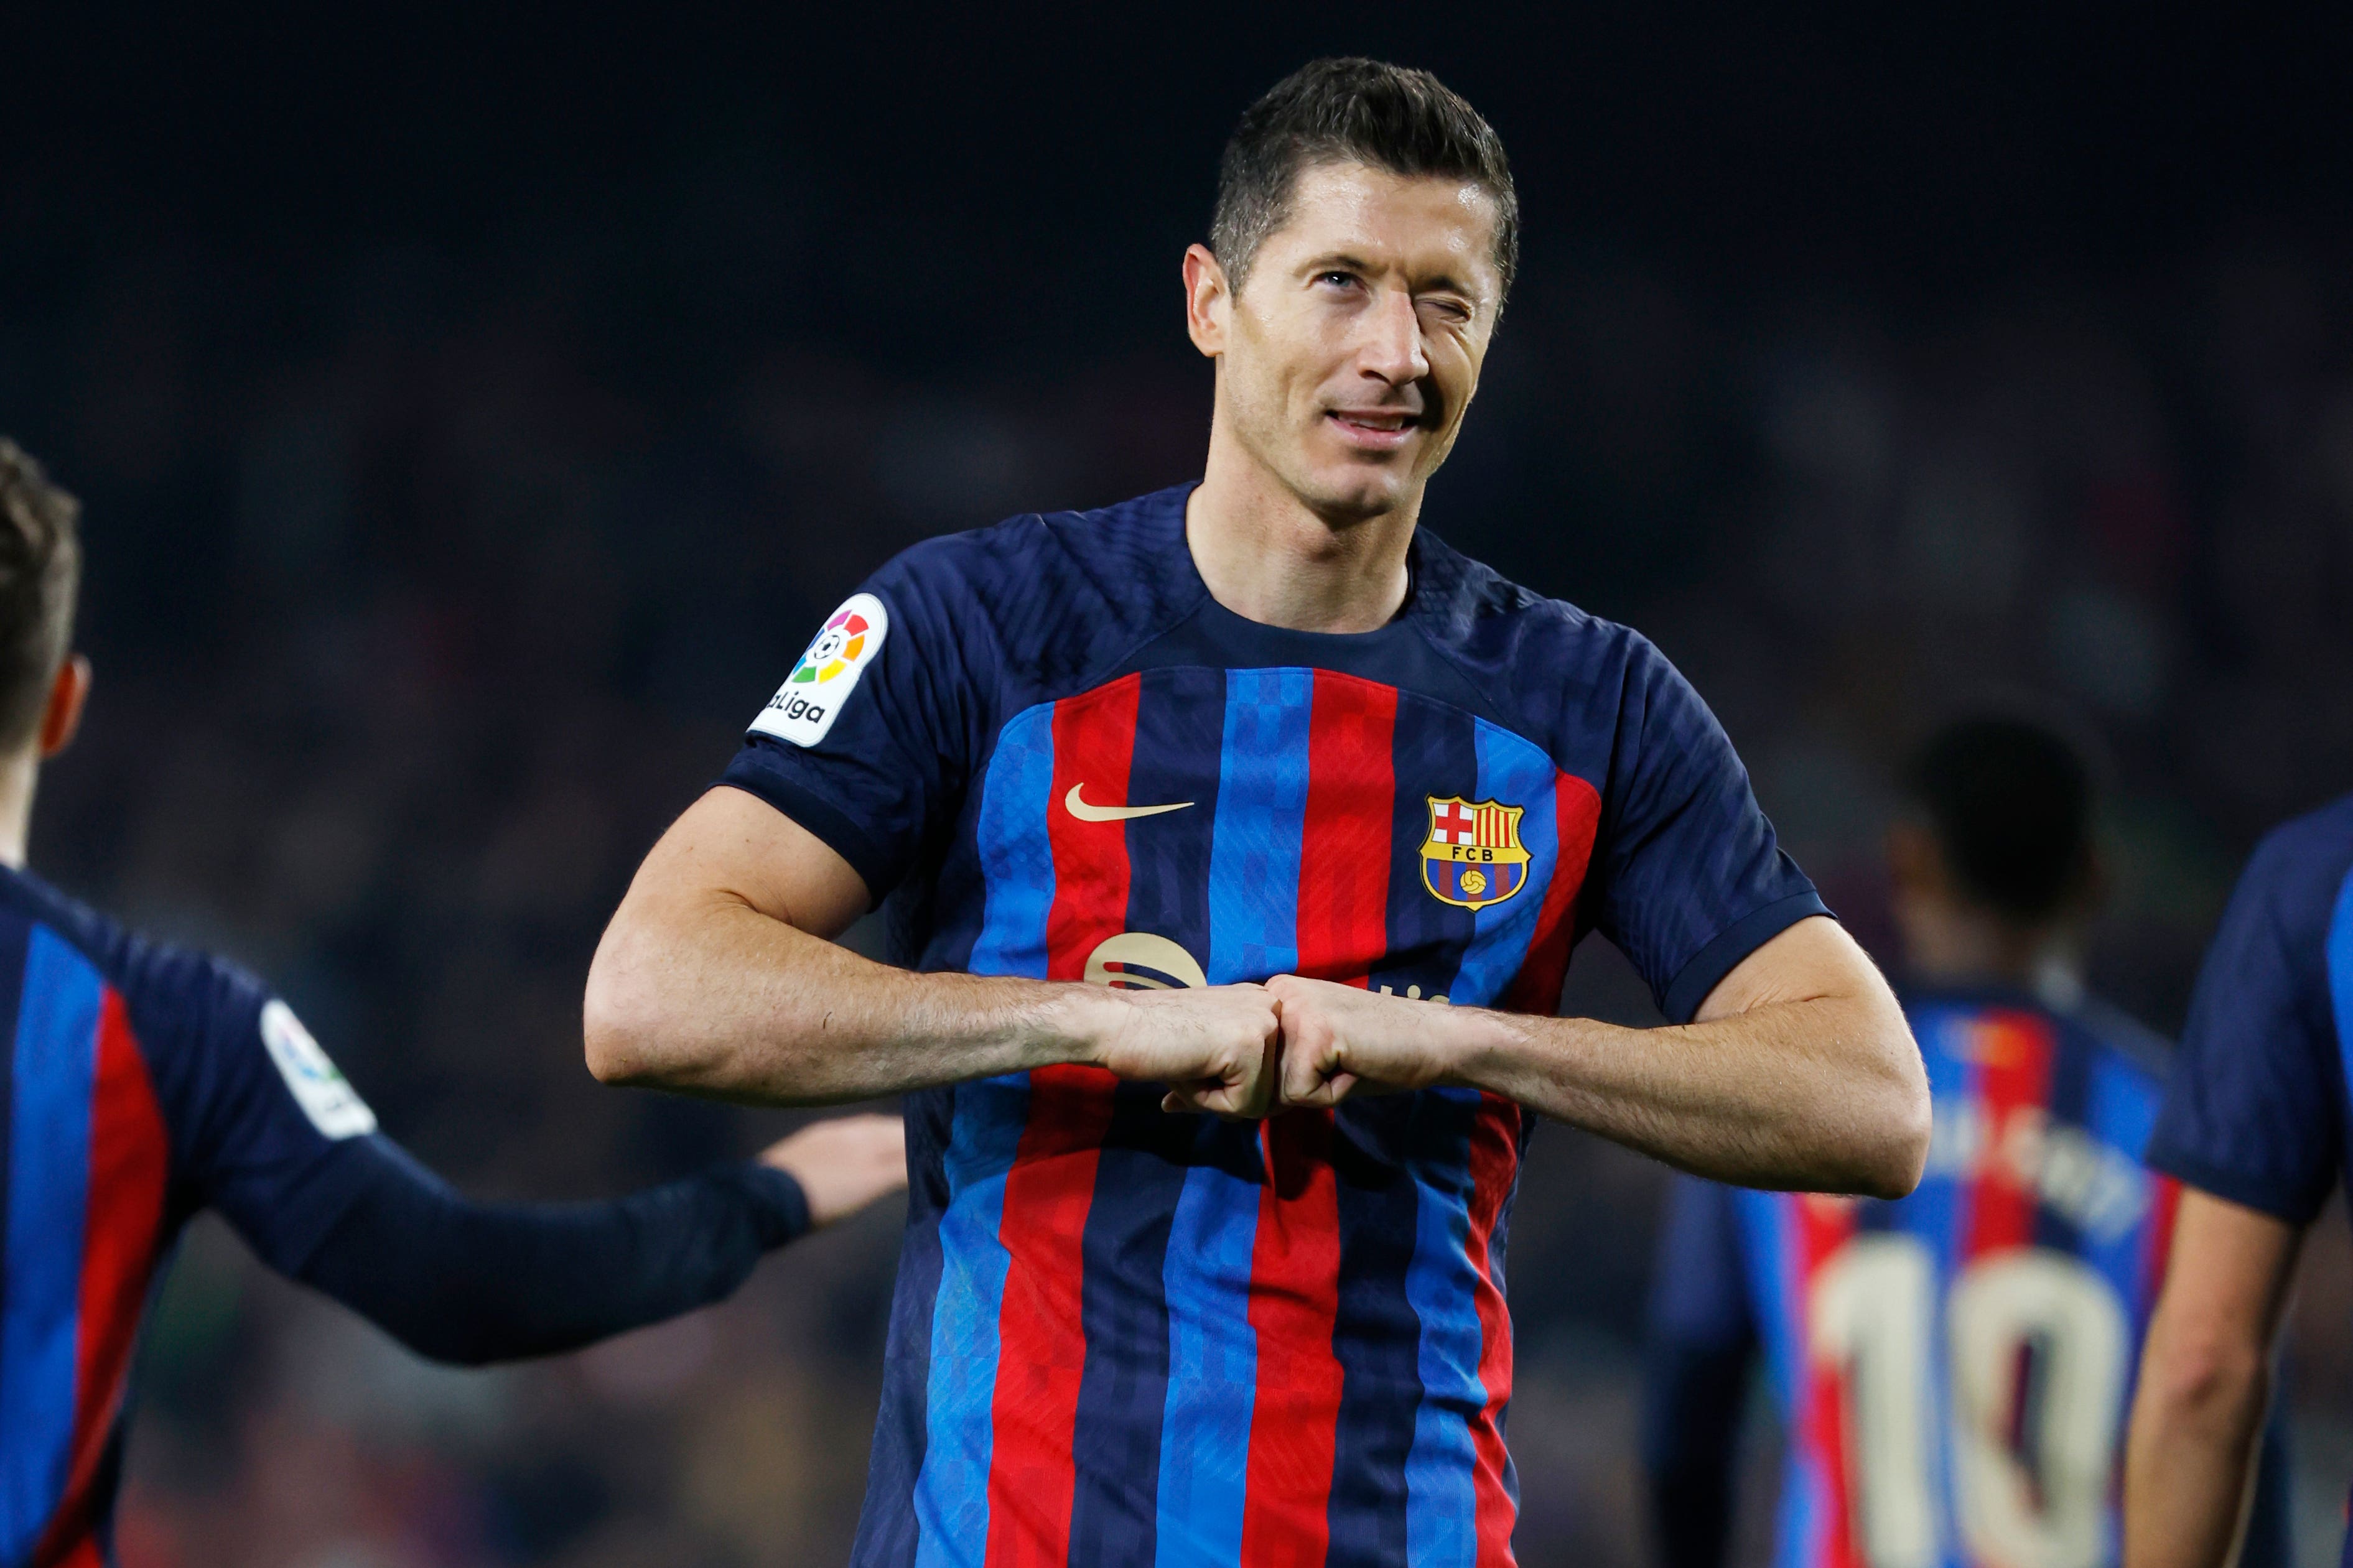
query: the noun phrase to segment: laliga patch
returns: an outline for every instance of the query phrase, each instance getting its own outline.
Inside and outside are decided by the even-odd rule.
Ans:
[[[328,1139],[340,1140],[373,1132],[378,1125],[374,1114],[283,1000],[271,999],[261,1011],[259,1030],[269,1055],[300,1106],[318,1131]]]
[[[888,631],[889,616],[880,599],[862,592],[850,597],[828,620],[750,729],[800,746],[815,745],[826,736],[864,670],[878,655]]]

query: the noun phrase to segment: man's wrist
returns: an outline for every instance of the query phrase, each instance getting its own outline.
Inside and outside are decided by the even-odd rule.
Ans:
[[[1050,1059],[1039,1065],[1074,1065],[1101,1067],[1108,1042],[1124,1016],[1128,1005],[1113,990],[1081,983],[1065,983],[1047,1003],[1039,1037]]]
[[[1516,1016],[1485,1008],[1439,1005],[1445,1024],[1434,1032],[1432,1050],[1438,1060],[1440,1082],[1504,1093],[1514,1064],[1523,1057],[1526,1037],[1525,1021]]]

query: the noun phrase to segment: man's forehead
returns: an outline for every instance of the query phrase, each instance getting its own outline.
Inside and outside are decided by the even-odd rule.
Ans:
[[[1358,162],[1314,163],[1301,170],[1292,192],[1285,221],[1269,239],[1315,248],[1340,242],[1402,252],[1432,248],[1493,264],[1498,214],[1494,196],[1479,182],[1451,175],[1403,175]]]

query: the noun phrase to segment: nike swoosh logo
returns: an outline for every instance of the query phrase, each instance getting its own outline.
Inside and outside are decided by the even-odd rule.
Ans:
[[[1073,817],[1086,822],[1113,822],[1150,816],[1188,808],[1195,803],[1189,801],[1141,806],[1092,805],[1082,799],[1083,784],[1074,784],[1064,798],[1065,807]]]

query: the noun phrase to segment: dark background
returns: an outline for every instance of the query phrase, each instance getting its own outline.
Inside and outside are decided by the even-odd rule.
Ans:
[[[1431,489],[1429,524],[1528,584],[1650,631],[1717,706],[1788,842],[1860,933],[1894,964],[1876,853],[1892,760],[1932,721],[1989,697],[2038,702],[2099,736],[2113,786],[2095,984],[2168,1029],[2236,864],[2263,826],[2353,786],[2353,115],[2347,13],[1725,8],[982,10],[154,9],[90,1],[0,15],[0,423],[87,501],[85,644],[100,675],[86,737],[43,781],[36,867],[149,927],[221,948],[273,976],[401,1139],[478,1193],[610,1193],[773,1137],[792,1119],[596,1089],[578,1064],[578,991],[596,933],[647,844],[707,781],[828,608],[898,547],[1019,510],[1103,503],[1198,472],[1210,375],[1181,335],[1177,257],[1205,229],[1218,147],[1247,100],[1311,55],[1363,50],[1435,69],[1493,119],[1513,153],[1527,218],[1525,269],[1460,452]],[[211,1221],[193,1234],[149,1346],[123,1545],[128,1564],[780,1564],[841,1561],[860,1489],[895,1225],[880,1214],[773,1261],[731,1307],[567,1361],[491,1375],[435,1372],[257,1270]],[[1636,1562],[1631,1374],[1658,1168],[1550,1127],[1529,1164],[1514,1249],[1525,1563]],[[2353,1450],[2352,1285],[2336,1250],[2309,1281],[2289,1384],[2302,1438],[2306,1551],[2329,1562]],[[1588,949],[1570,981],[1573,1005],[1631,1020],[1647,1004],[1614,954]]]

